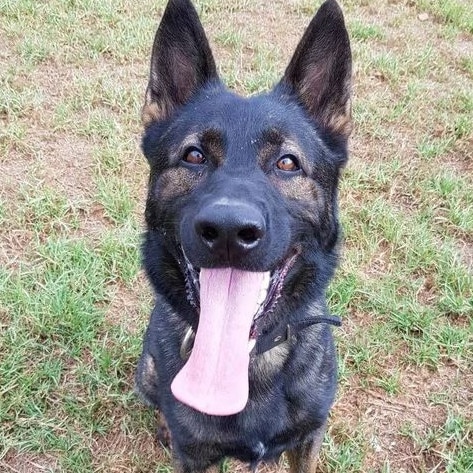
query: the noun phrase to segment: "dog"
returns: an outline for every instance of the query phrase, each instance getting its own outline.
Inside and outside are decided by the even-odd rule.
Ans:
[[[201,472],[217,467],[225,457],[237,458],[255,470],[259,463],[275,461],[286,451],[292,473],[314,472],[329,413],[335,397],[337,381],[336,355],[331,325],[339,325],[339,319],[328,312],[325,293],[337,265],[340,242],[337,196],[338,179],[348,157],[347,143],[351,130],[351,50],[342,12],[335,0],[326,0],[311,21],[281,79],[270,91],[247,99],[228,90],[220,80],[209,44],[197,13],[189,0],[169,0],[154,40],[149,81],[142,113],[144,128],[142,149],[150,167],[145,217],[147,226],[143,244],[143,264],[156,295],[136,372],[136,390],[144,401],[158,410],[162,418],[161,438],[171,442],[174,470],[182,473]]]

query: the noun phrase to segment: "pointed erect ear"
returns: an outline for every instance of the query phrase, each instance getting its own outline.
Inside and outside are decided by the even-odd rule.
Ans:
[[[186,103],[197,90],[210,80],[218,78],[215,63],[206,36],[195,9],[189,0],[169,0],[154,40],[151,62],[150,77],[146,93],[145,102],[142,112],[142,120],[145,126],[152,122],[168,118],[176,108]]]
[[[352,129],[351,118],[351,52],[348,34],[345,26],[342,11],[335,0],[327,0],[322,5],[306,30],[283,77],[281,83],[291,88],[293,92],[297,94],[302,104],[319,125],[331,131],[344,137],[348,137]]]

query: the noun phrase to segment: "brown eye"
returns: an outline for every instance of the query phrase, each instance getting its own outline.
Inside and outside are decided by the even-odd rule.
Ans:
[[[300,168],[297,158],[291,155],[286,155],[282,157],[277,161],[277,166],[280,170],[285,171],[293,172],[299,170]]]
[[[199,150],[194,148],[195,149],[191,149],[186,152],[183,158],[184,161],[191,164],[202,164],[206,162],[206,158],[204,156]]]

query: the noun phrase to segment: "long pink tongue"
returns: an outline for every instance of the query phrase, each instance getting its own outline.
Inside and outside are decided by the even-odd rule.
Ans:
[[[229,415],[237,413],[244,409],[248,398],[249,335],[254,315],[258,308],[258,298],[266,273],[247,272],[230,268],[223,269],[200,269],[200,314],[198,327],[191,356],[172,382],[171,389],[175,397],[180,401],[202,412],[213,415]]]

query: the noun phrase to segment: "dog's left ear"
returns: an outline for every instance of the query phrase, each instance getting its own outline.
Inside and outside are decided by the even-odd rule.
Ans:
[[[291,88],[292,92],[296,93],[302,104],[319,125],[338,135],[348,138],[352,128],[351,117],[351,54],[349,38],[344,22],[342,11],[335,0],[327,0],[322,5],[306,30],[280,83]]]
[[[151,61],[150,76],[145,98],[145,102],[142,112],[142,121],[145,126],[152,122],[167,119],[179,107],[185,104],[197,90],[211,80],[219,80],[216,67],[210,47],[203,28],[196,11],[190,0],[169,0],[154,40]]]

